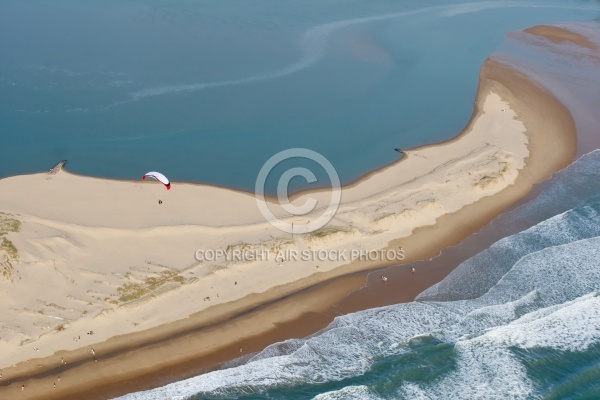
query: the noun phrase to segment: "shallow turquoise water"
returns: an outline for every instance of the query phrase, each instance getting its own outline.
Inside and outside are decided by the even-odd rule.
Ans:
[[[394,147],[410,147],[447,139],[459,132],[471,114],[479,67],[510,30],[556,21],[598,18],[600,7],[596,1],[501,1],[464,3],[456,1],[273,1],[130,1],[84,2],[61,0],[50,2],[5,0],[0,5],[0,177],[45,170],[61,159],[68,159],[71,171],[90,175],[137,179],[147,170],[160,170],[172,179],[211,183],[252,190],[260,166],[276,152],[292,147],[303,147],[318,151],[330,160],[345,183],[364,173],[397,159]],[[321,170],[314,165],[317,177],[325,179]]]

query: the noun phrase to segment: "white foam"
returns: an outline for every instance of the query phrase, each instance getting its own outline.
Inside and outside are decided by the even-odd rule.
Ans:
[[[504,327],[500,327],[489,335],[500,338],[506,345],[524,348],[547,347],[563,351],[577,351],[581,352],[587,350],[589,346],[600,341],[600,299],[597,291],[552,308],[546,316],[544,310],[536,311]]]
[[[314,397],[314,400],[350,400],[354,399],[361,400],[371,400],[382,399],[371,391],[367,386],[362,385],[360,386],[349,386],[342,389],[321,394]]]
[[[185,398],[198,393],[214,396],[236,397],[245,394],[256,394],[272,389],[342,380],[364,374],[381,358],[410,351],[409,341],[419,335],[429,335],[445,342],[455,344],[456,369],[437,381],[425,384],[405,383],[398,388],[398,395],[403,398],[440,397],[459,399],[468,398],[530,398],[534,388],[527,376],[525,368],[510,350],[511,346],[526,348],[541,346],[583,352],[590,344],[600,342],[600,298],[595,294],[600,278],[600,236],[549,248],[525,256],[486,294],[477,299],[445,302],[416,302],[373,309],[336,318],[329,328],[307,339],[289,341],[271,346],[244,365],[213,372],[150,391],[122,397],[125,399],[152,399]],[[336,391],[322,396],[351,396],[366,389],[358,386],[346,391]]]
[[[521,258],[542,249],[600,235],[600,224],[593,223],[600,218],[598,206],[584,206],[558,214],[520,233],[502,239],[495,243],[489,248],[463,262],[442,281],[419,294],[416,300],[456,300],[462,298],[472,298],[480,296],[488,290]]]
[[[533,384],[529,381],[525,368],[510,349],[510,347],[530,348],[543,347],[574,351],[585,351],[591,344],[600,342],[600,299],[595,292],[553,308],[549,313],[544,309],[533,312],[507,325],[493,328],[474,338],[468,338],[456,341],[455,350],[457,365],[456,370],[435,383],[424,386],[412,383],[403,384],[399,389],[398,394],[401,398],[436,398],[459,399],[484,398],[489,399],[521,399],[530,398],[535,389]]]
[[[428,335],[454,346],[455,368],[433,382],[420,383],[404,382],[398,385],[398,398],[440,398],[457,399],[480,398],[530,398],[535,396],[535,389],[523,366],[511,349],[542,347],[573,351],[584,351],[592,344],[600,342],[600,298],[597,291],[600,278],[600,236],[580,239],[597,233],[596,221],[600,215],[596,206],[584,206],[549,219],[522,233],[501,241],[502,251],[494,250],[497,257],[511,256],[513,265],[484,295],[471,300],[415,302],[373,309],[336,318],[328,328],[306,339],[295,339],[271,346],[242,365],[209,373],[150,391],[130,394],[121,399],[185,399],[198,393],[216,397],[238,397],[244,394],[257,394],[270,390],[342,380],[364,374],[380,359],[411,351],[408,342],[419,335]],[[369,387],[357,385],[320,395],[318,399],[376,396]]]
[[[568,338],[575,334],[587,338],[586,344],[598,339],[598,334],[581,335],[581,331],[598,332],[590,328],[600,320],[597,314],[599,307],[580,325],[574,323],[582,318],[582,311],[592,303],[587,302],[576,307],[567,302],[564,307],[554,306],[549,315],[542,310],[527,314],[519,319],[518,308],[539,306],[543,303],[563,300],[549,295],[560,283],[547,274],[549,280],[538,285],[541,289],[527,292],[515,301],[488,306],[488,302],[501,301],[507,296],[503,293],[491,293],[482,299],[444,303],[414,303],[371,310],[342,317],[336,323],[336,327],[305,341],[300,347],[296,342],[290,354],[261,358],[235,369],[219,371],[168,386],[152,394],[153,398],[188,396],[201,391],[216,394],[236,394],[292,385],[338,380],[364,373],[376,358],[399,351],[397,345],[419,334],[436,331],[447,339],[468,334],[482,335],[456,341],[459,369],[447,380],[466,383],[474,380],[478,383],[476,389],[466,390],[461,383],[455,393],[445,384],[420,389],[428,393],[446,393],[452,398],[487,397],[499,392],[514,398],[526,397],[532,390],[523,368],[506,347],[513,345],[527,345],[523,337],[529,335],[529,345],[551,345],[548,339],[532,339],[532,333],[544,332],[545,327],[550,324],[557,329],[546,329],[550,337],[560,337],[563,349]],[[513,281],[525,266],[538,265],[530,259],[522,263],[505,278]],[[419,386],[412,385],[401,389],[413,395]],[[563,330],[580,326],[575,333],[560,334],[559,328]],[[590,243],[578,243],[573,246],[584,247]],[[594,297],[595,305],[599,305],[598,298]],[[561,326],[557,322],[561,319],[565,321]],[[597,247],[600,239],[592,245]],[[587,282],[578,278],[577,282]],[[503,283],[501,287],[511,287]],[[548,297],[541,302],[540,297]]]

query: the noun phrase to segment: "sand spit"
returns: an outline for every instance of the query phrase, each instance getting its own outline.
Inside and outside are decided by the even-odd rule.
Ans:
[[[563,114],[541,111],[554,100],[547,95],[548,104],[518,100],[524,84],[536,86],[505,66],[486,61],[473,117],[464,132],[450,142],[409,150],[404,160],[382,169],[343,189],[342,203],[334,219],[324,228],[311,234],[293,236],[277,230],[263,219],[251,194],[221,188],[175,182],[170,193],[148,183],[107,180],[78,176],[64,171],[0,179],[0,204],[5,274],[0,282],[1,365],[4,381],[13,380],[14,384],[0,386],[0,394],[28,398],[63,398],[91,387],[125,378],[122,371],[141,375],[170,362],[181,362],[188,351],[180,347],[145,355],[145,363],[136,357],[120,358],[117,350],[124,341],[139,346],[165,336],[174,325],[169,323],[205,313],[205,321],[216,321],[302,288],[292,285],[297,282],[314,283],[331,276],[401,261],[397,241],[418,244],[403,246],[402,255],[408,261],[424,253],[422,248],[435,253],[440,247],[435,235],[452,236],[452,229],[435,223],[458,214],[469,220],[479,219],[482,202],[492,203],[510,188],[514,194],[508,199],[517,200],[536,181],[567,164],[576,151],[572,123]],[[231,343],[232,334],[256,335],[269,330],[273,324],[246,326],[243,334],[234,326],[211,337],[198,352],[209,352]],[[327,204],[329,192],[323,190],[301,194],[292,201],[300,203],[310,197]],[[545,143],[539,130],[557,126],[554,138],[565,141],[559,152],[554,141]],[[206,255],[219,250],[227,254],[254,254],[262,257],[214,258]],[[48,393],[57,371],[66,371],[57,393]],[[393,249],[392,256],[380,256],[360,258],[360,254]],[[274,213],[285,220],[286,212],[273,202]],[[338,256],[319,257],[319,251]],[[135,333],[103,343],[108,338]],[[551,149],[553,156],[539,156]],[[358,249],[359,259],[350,258]],[[89,363],[96,355],[101,362]]]

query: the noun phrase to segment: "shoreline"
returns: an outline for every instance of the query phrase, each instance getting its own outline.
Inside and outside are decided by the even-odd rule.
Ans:
[[[43,382],[44,387],[50,387],[52,378],[59,370],[64,382],[73,380],[68,378],[73,374],[86,378],[86,383],[71,386],[70,390],[63,386],[57,393],[35,398],[75,398],[83,393],[90,398],[105,398],[98,391],[98,387],[102,386],[102,390],[109,390],[106,385],[112,384],[112,393],[125,393],[120,390],[119,382],[126,381],[127,391],[132,391],[132,382],[136,374],[143,375],[139,379],[143,386],[148,387],[147,383],[153,382],[153,386],[165,384],[148,376],[161,376],[161,369],[187,363],[197,365],[199,359],[208,359],[202,368],[209,369],[223,361],[219,360],[235,358],[237,346],[228,341],[224,345],[228,350],[213,347],[200,354],[190,355],[184,344],[169,342],[165,337],[178,332],[191,331],[198,329],[186,325],[205,325],[210,317],[205,310],[203,317],[205,322],[189,321],[195,319],[203,320],[198,314],[185,320],[150,328],[154,332],[145,331],[111,339],[106,342],[96,346],[102,362],[97,364],[90,362],[87,348],[63,354],[69,361],[69,367],[49,368],[38,369],[39,374],[31,373],[37,369],[33,366],[22,365],[22,376],[40,375],[35,385]],[[323,279],[331,279],[339,275],[347,275],[369,266],[359,263],[349,266],[311,275],[307,278],[279,287],[272,288],[269,292],[257,294],[255,300],[245,297],[237,301],[245,304],[236,310],[236,305],[231,302],[209,308],[213,313],[213,319],[226,319],[200,334],[187,335],[183,333],[180,340],[189,343],[193,335],[194,340],[206,341],[206,336],[197,339],[203,335],[213,335],[223,340],[223,329],[241,330],[239,324],[249,324],[244,327],[256,336],[256,343],[243,346],[245,352],[251,352],[255,346],[260,347],[260,343],[273,342],[280,335],[266,332],[279,329],[285,332],[299,332],[298,327],[310,325],[302,315],[306,315],[307,310],[294,310],[294,315],[300,316],[300,322],[291,317],[288,308],[291,302],[304,303],[297,298],[311,300],[312,304],[307,305],[312,317],[322,312],[327,312],[330,306],[345,299],[347,291],[364,282],[364,277],[368,272],[343,277],[337,280],[322,282]],[[499,193],[486,197],[453,213],[445,214],[436,221],[435,225],[418,228],[410,237],[401,240],[403,246],[411,252],[406,262],[434,256],[443,248],[459,243],[462,239],[483,226],[528,192],[532,184],[546,178],[553,172],[568,164],[575,154],[576,140],[573,127],[572,136],[558,134],[556,140],[566,140],[563,153],[555,152],[553,161],[543,152],[544,138],[528,132],[530,152],[524,169],[518,174],[517,181]],[[479,106],[482,102],[482,96],[488,96],[489,82],[507,79],[503,84],[490,84],[495,91],[503,91],[503,96],[512,97],[515,104],[525,83],[529,95],[544,100],[547,106],[552,103],[549,94],[519,73],[510,74],[510,68],[487,61],[482,69],[475,110],[469,123],[461,133],[449,141],[425,147],[442,147],[463,137],[481,113]],[[570,125],[564,114],[569,112],[556,103],[547,116],[546,109],[539,104],[536,117],[532,117],[531,109],[526,113],[521,113],[520,117],[529,121],[524,124],[529,129],[542,119],[549,125],[553,125],[554,120],[549,118],[563,118],[561,127]],[[438,281],[440,276],[434,276],[430,273],[422,273],[423,279],[416,287],[412,281],[402,286],[400,291],[406,296],[409,288],[415,289],[424,285],[423,289]],[[281,320],[269,321],[268,316],[278,315],[277,307],[285,307],[289,325],[281,329]],[[129,374],[120,375],[118,379],[107,377],[97,372],[100,365],[103,371],[120,372],[129,371]],[[149,352],[148,348],[134,349],[148,342],[157,342],[157,351]],[[130,371],[133,365],[153,365],[142,371]],[[130,342],[127,346],[135,348],[125,354],[122,342]],[[319,319],[317,325],[327,324],[331,315],[325,318]],[[432,247],[430,240],[433,235],[439,239],[439,243]],[[228,313],[239,315],[241,310],[242,315],[232,320],[227,318]],[[23,392],[24,398],[34,394],[31,389]],[[182,375],[175,377],[162,378],[167,381],[180,379]],[[382,268],[381,262],[375,265],[371,264],[370,269]],[[165,360],[164,350],[168,350],[171,360]],[[372,172],[365,175],[367,180],[378,172]],[[320,288],[339,285],[335,290]],[[382,168],[387,170],[403,160]],[[265,306],[257,306],[266,301],[272,303]],[[457,233],[457,226],[466,225]],[[112,354],[107,360],[102,354]],[[47,358],[54,359],[63,352]],[[14,378],[12,388],[16,389],[16,382]],[[0,394],[6,388],[0,385]],[[515,110],[519,115],[519,107],[515,106]],[[256,317],[257,313],[268,314]],[[186,369],[186,374],[195,375]],[[363,301],[361,306],[369,307]],[[5,380],[10,377],[5,372]],[[533,171],[535,162],[538,168]],[[215,310],[219,306],[224,310]],[[316,327],[311,325],[309,331]],[[95,394],[88,392],[93,389]],[[405,301],[410,301],[409,295]],[[74,367],[70,365],[81,363]],[[184,325],[180,329],[177,325]]]

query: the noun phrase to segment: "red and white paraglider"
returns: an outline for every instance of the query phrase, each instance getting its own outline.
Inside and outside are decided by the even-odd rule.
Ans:
[[[147,180],[145,179],[150,178],[156,180],[160,182],[165,186],[167,190],[170,190],[171,186],[170,182],[166,176],[161,173],[153,171],[151,171],[142,176],[142,180]]]
[[[142,176],[142,180],[151,179],[155,180],[163,184],[167,190],[170,190],[171,186],[170,182],[166,176],[161,173],[154,171],[152,171],[147,173]],[[162,200],[158,199],[158,203],[161,204],[163,203]]]

